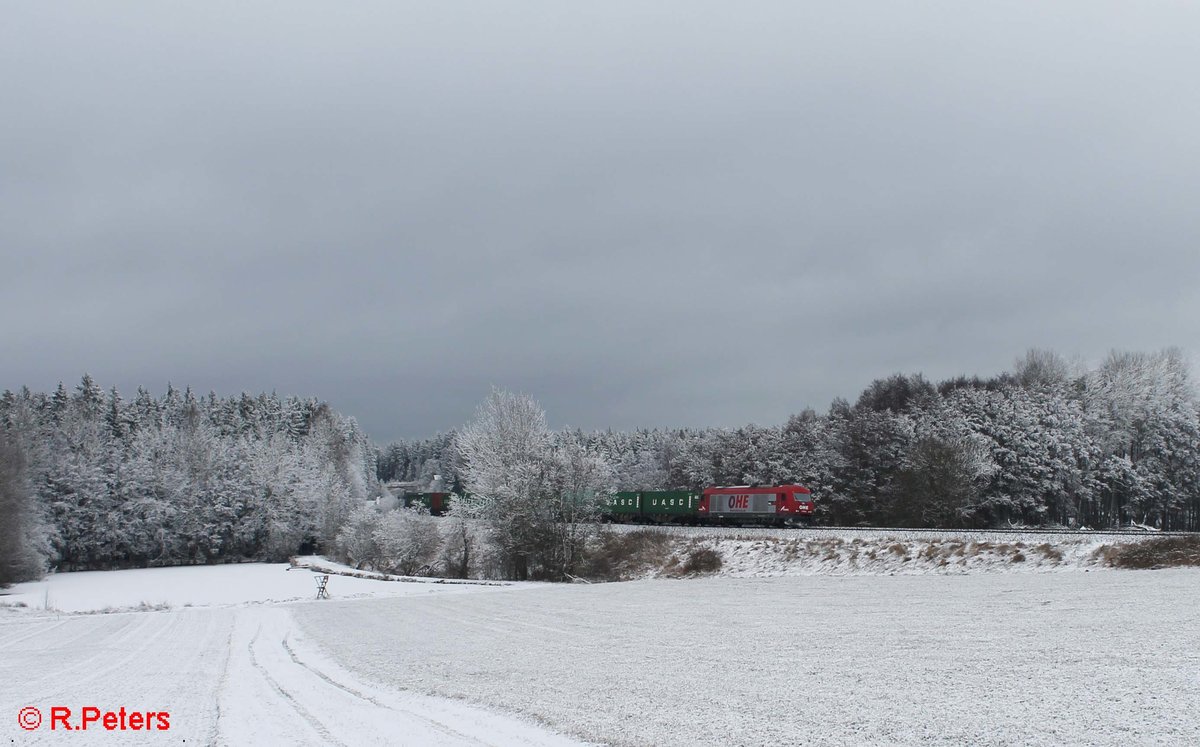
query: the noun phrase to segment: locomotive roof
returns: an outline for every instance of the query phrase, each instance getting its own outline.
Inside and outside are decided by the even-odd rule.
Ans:
[[[790,483],[778,485],[743,485],[721,486],[711,486],[705,489],[707,491],[745,491],[772,492],[780,490],[800,490],[806,492],[810,492],[808,488],[797,484]]]

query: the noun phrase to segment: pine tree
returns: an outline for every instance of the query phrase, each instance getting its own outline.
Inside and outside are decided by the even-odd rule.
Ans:
[[[25,457],[18,443],[4,429],[0,427],[0,588],[15,582],[37,579],[43,574],[50,550],[47,530],[27,478]]]

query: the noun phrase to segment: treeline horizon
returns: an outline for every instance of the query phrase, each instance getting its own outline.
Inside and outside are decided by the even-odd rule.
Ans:
[[[1009,525],[1108,528],[1138,524],[1173,530],[1200,531],[1200,405],[1182,351],[1170,348],[1154,353],[1113,351],[1100,365],[1087,370],[1052,351],[1033,349],[1016,361],[1013,370],[986,377],[963,375],[932,384],[921,374],[894,374],[870,383],[853,404],[839,397],[823,415],[810,408],[791,416],[780,426],[749,425],[736,428],[670,428],[585,432],[579,429],[554,432],[555,442],[575,444],[612,464],[617,490],[700,489],[708,485],[801,483],[817,496],[818,520],[824,524],[964,528],[983,528]],[[460,470],[452,431],[428,438],[398,441],[378,450],[376,474],[380,480],[428,482],[437,473],[450,485],[458,481]]]
[[[548,432],[552,453],[584,455],[609,477],[607,489],[700,489],[707,485],[797,482],[814,490],[820,524],[980,528],[1011,525],[1107,528],[1139,524],[1170,530],[1200,531],[1200,405],[1181,351],[1169,349],[1154,353],[1113,353],[1095,369],[1075,369],[1052,351],[1031,350],[1009,371],[986,378],[962,376],[933,384],[919,374],[896,374],[872,382],[854,401],[836,399],[825,414],[809,409],[789,417],[783,425],[584,432],[578,429]],[[382,492],[381,481],[430,481],[436,473],[452,486],[464,475],[456,432],[376,448],[355,422],[317,400],[275,395],[201,396],[171,386],[158,398],[142,388],[128,401],[115,388],[105,391],[86,373],[75,390],[3,392],[0,396],[0,585],[39,575],[47,566],[71,570],[280,559],[302,552],[339,552],[337,540],[354,510]]]

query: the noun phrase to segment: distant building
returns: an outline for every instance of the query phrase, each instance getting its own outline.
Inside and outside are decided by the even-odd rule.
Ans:
[[[415,492],[425,492],[425,482],[419,480],[415,481],[394,481],[385,483],[384,487],[394,496],[401,496],[406,493]]]

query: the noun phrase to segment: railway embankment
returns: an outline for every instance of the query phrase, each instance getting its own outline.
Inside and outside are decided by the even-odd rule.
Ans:
[[[936,532],[897,530],[862,532],[796,532],[792,536],[779,532],[757,534],[753,531],[712,533],[665,531],[654,528],[614,534],[596,557],[609,558],[607,567],[593,569],[593,576],[613,579],[715,575],[735,577],[766,577],[819,575],[865,575],[1084,572],[1113,569],[1152,569],[1183,566],[1200,566],[1200,535],[1183,536],[969,532]]]

